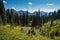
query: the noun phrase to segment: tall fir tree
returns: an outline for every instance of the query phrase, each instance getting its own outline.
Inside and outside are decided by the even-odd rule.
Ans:
[[[23,12],[23,15],[21,17],[21,21],[20,21],[22,26],[25,26],[25,21],[26,23],[25,18],[26,20],[25,15]]]
[[[58,12],[58,20],[60,17],[60,10],[59,8],[57,14]]]
[[[26,23],[27,26],[28,24],[28,11],[27,9],[26,16],[25,18],[27,19],[25,19]]]
[[[19,25],[19,17],[17,11],[14,17],[16,17],[14,19],[14,23],[15,25]]]
[[[6,22],[6,15],[4,6],[3,1],[4,0],[0,0],[0,15],[2,19],[3,24],[7,23]]]
[[[10,9],[7,9],[6,11],[7,23],[10,24],[10,16],[9,18],[10,14]]]
[[[11,9],[10,13],[11,15],[11,26],[14,25],[14,14],[13,10],[15,9]]]

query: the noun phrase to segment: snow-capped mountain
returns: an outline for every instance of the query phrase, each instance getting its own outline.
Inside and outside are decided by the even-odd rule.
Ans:
[[[19,12],[18,10],[18,14],[21,15],[24,13],[26,14],[27,11],[20,10]],[[48,13],[43,11],[40,12],[41,17],[43,15],[48,16]],[[28,15],[36,15],[37,11],[36,11],[32,13],[28,12]]]
[[[21,15],[24,13],[25,15],[27,12],[28,11],[22,11],[24,10],[17,11],[13,9],[12,9],[14,14],[18,13],[16,14]],[[42,15],[47,16],[50,14],[48,12],[40,11],[40,16],[44,16]],[[32,13],[28,12],[28,13],[29,17],[31,14],[31,16],[36,15],[37,11],[36,11]]]

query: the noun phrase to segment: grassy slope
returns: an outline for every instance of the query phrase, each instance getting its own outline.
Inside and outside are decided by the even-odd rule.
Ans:
[[[30,28],[31,27],[25,27],[23,28],[27,30],[28,31],[24,32],[19,31],[21,30],[21,26],[14,27],[10,27],[10,25],[4,25],[6,26],[0,25],[0,40],[49,40],[49,38],[45,37],[48,35],[49,35],[48,32],[51,33],[56,31],[58,26],[60,26],[60,20],[55,20],[53,24],[53,27],[51,27],[51,31],[47,31],[49,28],[50,22],[46,23],[42,26],[41,31],[39,32],[37,32],[41,29],[35,30],[36,31],[36,35],[30,36],[27,35],[27,33]],[[54,40],[60,40],[60,37],[55,37]],[[44,33],[40,33],[43,31],[45,34],[46,36],[40,36],[42,35],[39,35]],[[59,29],[59,34],[60,32],[60,27]]]

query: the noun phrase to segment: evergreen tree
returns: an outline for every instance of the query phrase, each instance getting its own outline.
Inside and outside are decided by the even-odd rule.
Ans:
[[[51,20],[50,27],[52,27],[54,19],[54,13],[52,12]]]
[[[15,17],[14,22],[15,25],[19,25],[19,17],[17,13],[16,13],[14,17]]]
[[[37,25],[36,20],[37,20],[35,15],[34,17],[33,15],[32,21],[32,25],[30,26],[35,27]]]
[[[53,14],[54,20],[57,19],[56,15],[57,15],[56,11],[54,11]]]
[[[48,19],[51,20],[51,14],[49,13]]]
[[[6,22],[6,15],[4,6],[3,1],[4,0],[0,0],[0,15],[2,19],[3,24],[7,23]]]
[[[26,20],[25,15],[23,12],[23,15],[21,17],[21,21],[20,21],[22,26],[25,26],[25,21],[26,23],[25,18]]]
[[[59,8],[57,14],[58,12],[58,20],[60,17],[60,10]]]
[[[32,25],[32,26],[36,26],[41,25],[41,20],[42,22],[40,15],[40,11],[39,9],[37,13],[36,11],[36,16],[33,16]]]
[[[40,25],[41,22],[40,17],[40,10],[38,10],[38,12],[36,14],[37,25]]]
[[[6,11],[7,22],[9,25],[10,21],[10,16],[9,18],[10,14],[10,10],[8,8]]]
[[[15,9],[11,9],[10,13],[11,19],[11,26],[14,25],[14,14],[13,10]]]
[[[26,20],[25,18],[26,24],[27,26],[28,24],[28,10],[26,13],[26,18],[25,16]]]

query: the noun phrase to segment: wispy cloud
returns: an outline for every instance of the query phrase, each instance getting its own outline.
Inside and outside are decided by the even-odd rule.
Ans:
[[[53,4],[51,3],[46,4],[49,6],[53,6]]]
[[[5,4],[7,4],[7,2],[5,1],[2,2]]]
[[[32,2],[28,2],[29,5],[32,5]]]

